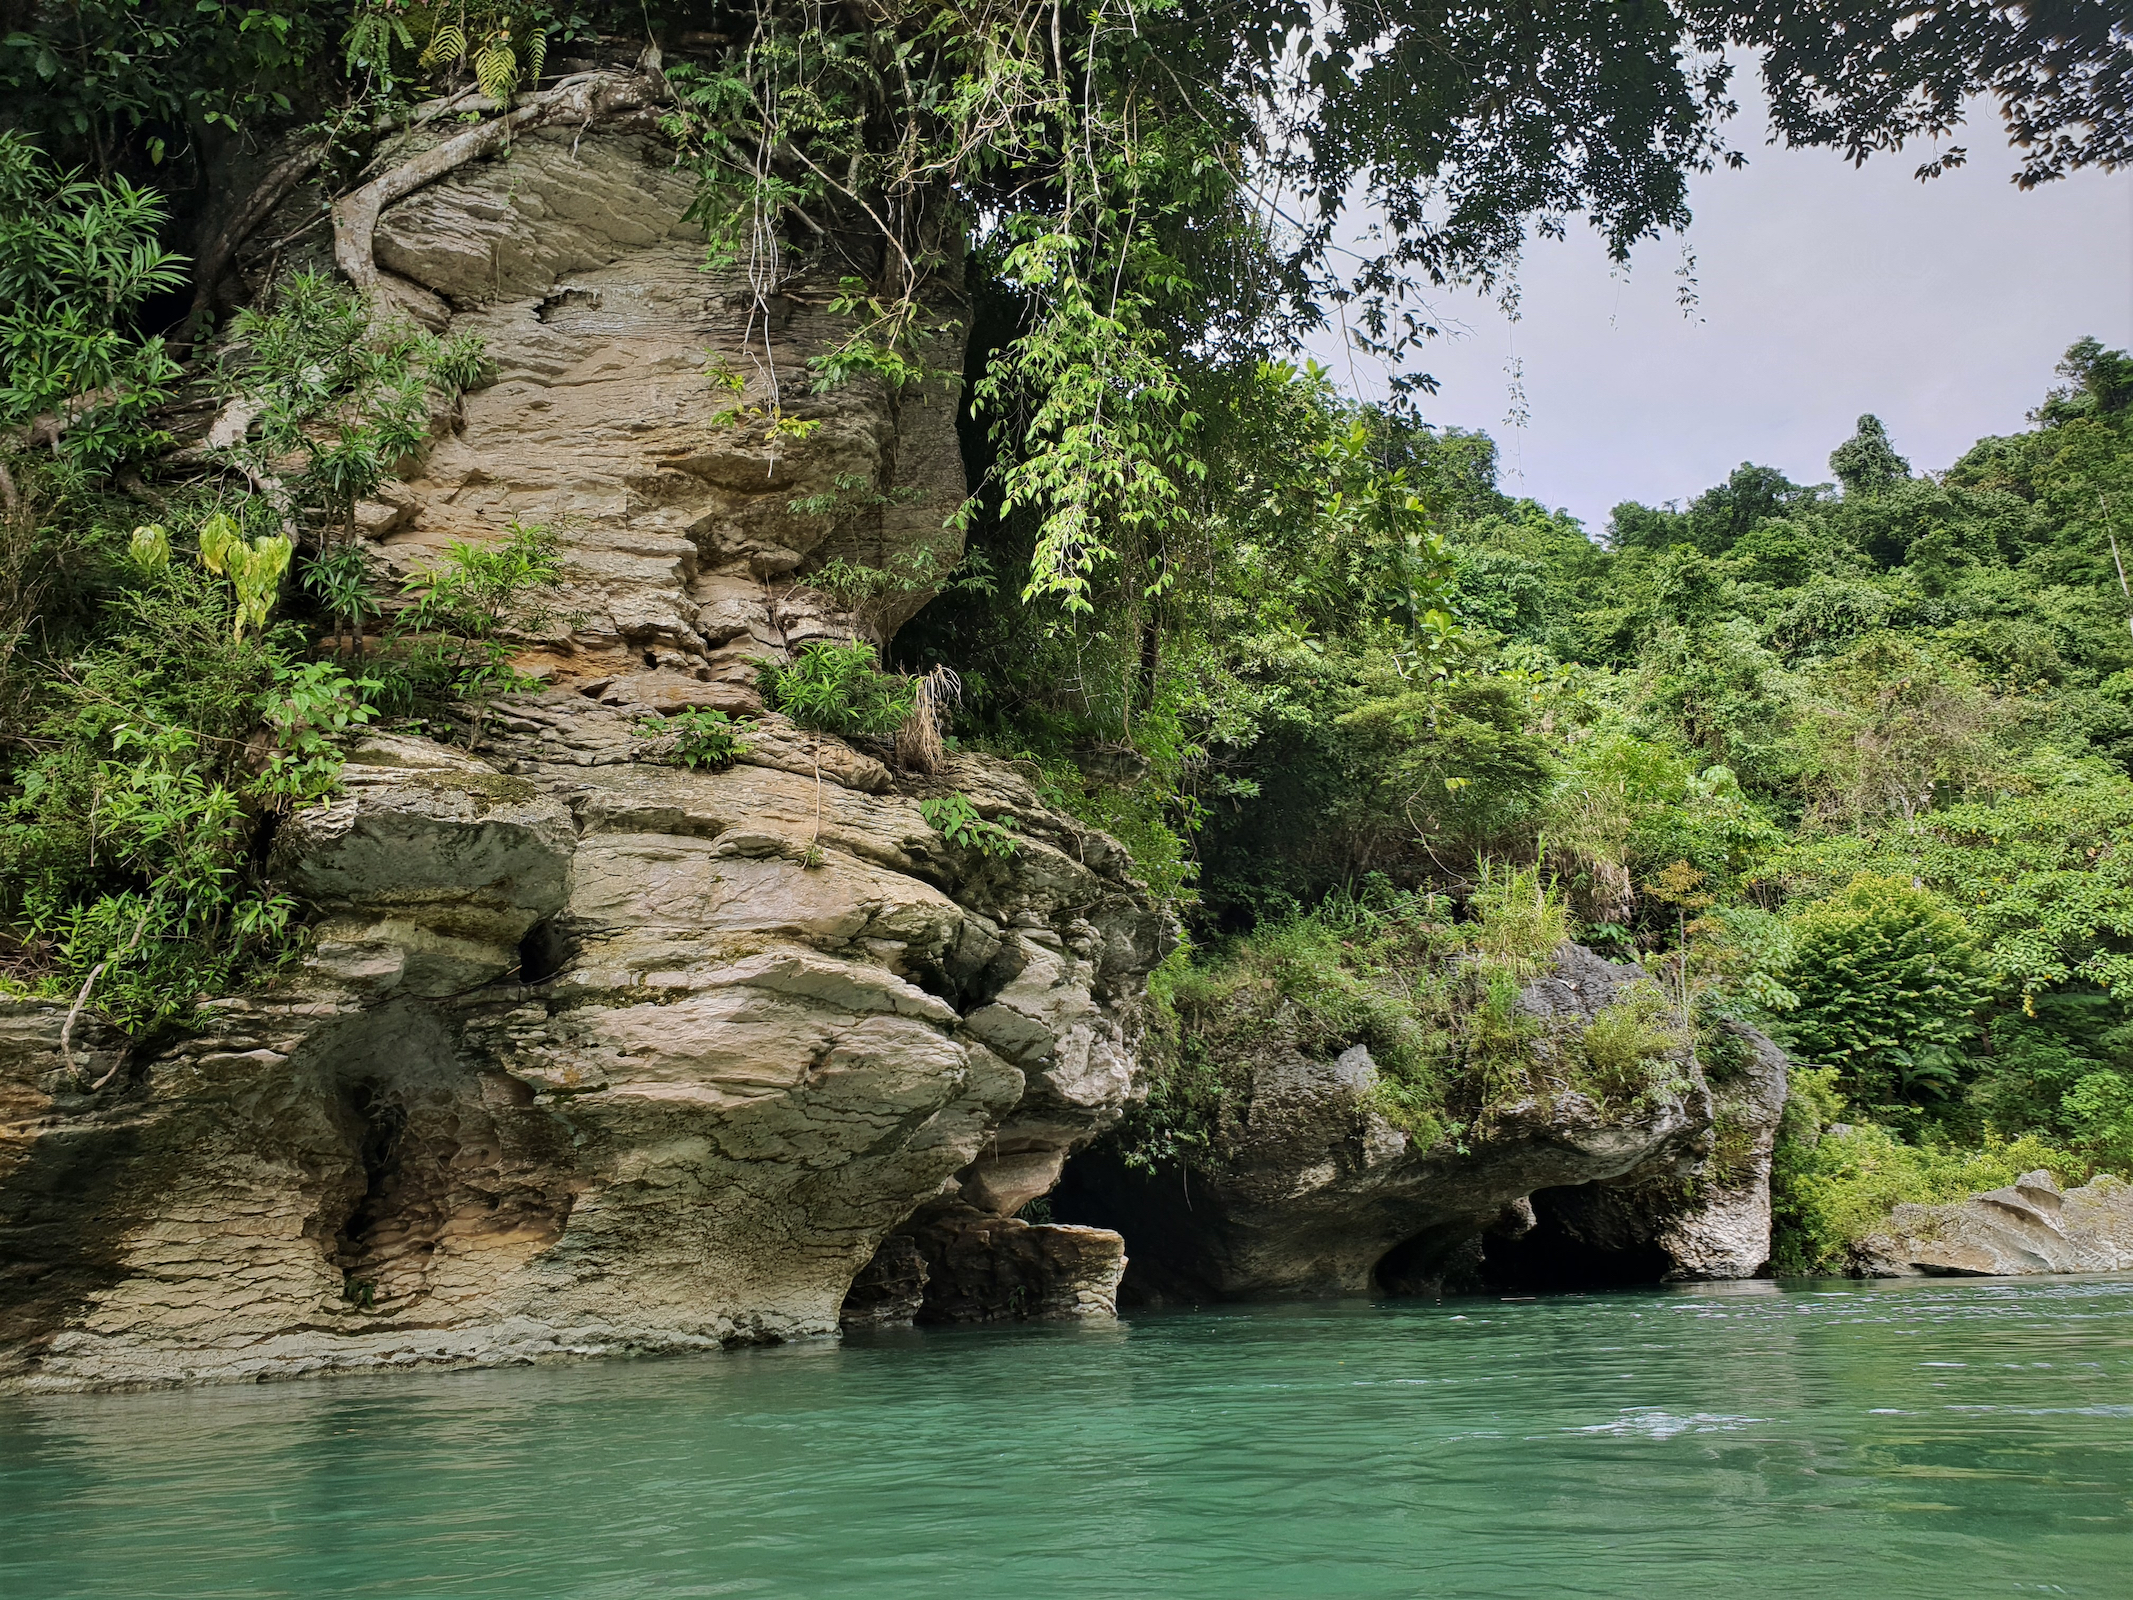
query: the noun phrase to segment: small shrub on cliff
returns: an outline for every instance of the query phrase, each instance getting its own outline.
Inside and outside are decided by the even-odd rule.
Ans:
[[[1219,1153],[1228,1098],[1222,1072],[1200,1038],[1184,1026],[1178,1002],[1180,989],[1197,994],[1204,976],[1185,948],[1174,950],[1148,977],[1145,1033],[1140,1054],[1149,1079],[1146,1100],[1128,1106],[1116,1137],[1123,1161],[1142,1171],[1190,1163],[1206,1164]]]
[[[1116,782],[1084,772],[1074,761],[1061,758],[1041,759],[1020,745],[992,745],[987,752],[1014,763],[1030,777],[1044,801],[1087,825],[1108,833],[1126,847],[1136,876],[1165,911],[1176,916],[1196,901],[1195,883],[1200,869],[1189,842],[1194,820],[1178,803],[1178,796],[1151,775]],[[983,741],[972,741],[976,748],[988,749]]]
[[[1505,870],[1484,863],[1481,883],[1467,904],[1472,917],[1467,942],[1483,960],[1511,971],[1522,980],[1537,976],[1569,936],[1569,906],[1554,884],[1543,881],[1537,869]]]
[[[734,721],[722,709],[690,708],[668,717],[647,719],[637,729],[642,737],[664,741],[659,751],[684,767],[720,772],[734,765],[750,748],[742,736],[752,723]]]
[[[950,845],[960,849],[971,849],[988,856],[1006,857],[1015,854],[1017,843],[1012,833],[1000,824],[984,819],[966,796],[957,793],[921,802],[920,810],[927,824],[944,837]]]
[[[298,272],[274,287],[271,306],[247,307],[232,320],[224,357],[223,388],[255,410],[250,440],[231,447],[231,453],[285,498],[285,514],[303,505],[323,511],[321,554],[355,539],[354,511],[405,459],[421,452],[429,440],[432,404],[453,405],[461,392],[479,382],[485,361],[480,337],[464,333],[443,340],[407,323],[382,321],[370,299],[317,272]],[[285,484],[275,472],[298,464]]]
[[[1519,973],[1508,966],[1477,962],[1466,975],[1468,992],[1479,999],[1461,1016],[1458,1031],[1463,1049],[1463,1075],[1480,1107],[1519,1101],[1537,1092],[1546,1093],[1550,1086],[1537,1082],[1535,1047],[1544,1033],[1540,1021],[1519,1006],[1521,983]]]
[[[1712,1146],[1705,1162],[1704,1173],[1712,1183],[1722,1187],[1732,1187],[1746,1182],[1755,1172],[1756,1129],[1741,1111],[1729,1108],[1719,1111],[1714,1118]]]
[[[1570,1085],[1587,1093],[1604,1109],[1614,1112],[1642,1108],[1684,1085],[1679,1059],[1687,1050],[1691,1036],[1657,984],[1643,982],[1630,985],[1617,1000],[1597,1013],[1579,1034],[1571,1051],[1578,1065]]]
[[[759,665],[758,684],[767,705],[805,728],[842,737],[894,735],[913,711],[914,688],[911,678],[879,670],[873,646],[860,642],[820,641],[804,646],[789,664],[766,660]]]
[[[1218,1159],[1243,1096],[1252,1058],[1291,1043],[1311,1055],[1325,1057],[1363,1043],[1379,1067],[1378,1099],[1386,1116],[1427,1144],[1444,1132],[1438,1064],[1445,1046],[1436,1022],[1443,979],[1437,957],[1458,946],[1442,898],[1373,890],[1360,897],[1335,901],[1261,930],[1211,961],[1196,964],[1175,956],[1152,982],[1157,1069],[1148,1107],[1126,1128],[1129,1160]]]
[[[453,696],[470,709],[469,746],[477,745],[491,706],[500,695],[532,688],[539,681],[517,672],[511,660],[527,636],[541,633],[559,620],[547,597],[562,585],[563,565],[556,536],[548,527],[512,522],[507,540],[489,547],[455,540],[435,567],[410,577],[402,587],[413,603],[393,624],[393,637],[415,641],[403,671],[413,693]]]

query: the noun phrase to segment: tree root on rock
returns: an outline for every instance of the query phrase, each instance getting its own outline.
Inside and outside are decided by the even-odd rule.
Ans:
[[[383,277],[374,258],[374,236],[383,209],[464,165],[508,145],[512,136],[545,126],[589,123],[652,105],[666,98],[666,86],[654,63],[649,71],[627,74],[600,72],[565,79],[553,89],[528,96],[504,116],[475,125],[389,170],[333,203],[336,266],[352,284],[367,294],[376,294]]]

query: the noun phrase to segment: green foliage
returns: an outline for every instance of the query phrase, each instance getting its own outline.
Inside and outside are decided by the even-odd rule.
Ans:
[[[345,622],[351,650],[361,650],[366,622],[382,614],[382,605],[376,590],[370,554],[358,543],[346,543],[305,563],[302,584],[333,620],[335,645],[339,647]]]
[[[1851,1269],[1853,1252],[1866,1237],[1886,1225],[1892,1208],[1899,1203],[1938,1204],[2006,1185],[2026,1171],[2045,1169],[2063,1186],[2081,1184],[2092,1174],[2091,1162],[2032,1133],[2010,1140],[1988,1135],[1978,1147],[1908,1143],[1883,1128],[1866,1123],[1840,1131],[1824,1131],[1812,1142],[1780,1138],[1773,1181],[1773,1201],[1778,1223],[1775,1269],[1781,1276],[1841,1274]]]
[[[1586,1023],[1575,1044],[1582,1069],[1572,1083],[1592,1096],[1602,1108],[1617,1114],[1644,1108],[1683,1091],[1687,1082],[1680,1065],[1690,1046],[1690,1034],[1672,1003],[1656,984],[1640,982]]]
[[[243,309],[232,321],[222,369],[222,388],[252,412],[255,437],[231,450],[253,481],[270,484],[286,520],[309,512],[328,530],[323,553],[330,557],[332,541],[353,541],[355,506],[429,442],[432,402],[449,406],[479,375],[484,360],[478,335],[461,334],[446,341],[402,323],[382,327],[369,301],[320,274],[303,271],[278,284],[271,307]],[[281,461],[293,455],[303,464],[286,484],[277,474]]]
[[[374,719],[377,710],[367,699],[382,687],[377,678],[352,679],[333,662],[312,661],[298,665],[277,663],[274,689],[263,697],[260,708],[265,723],[275,736],[266,771],[258,779],[259,792],[283,804],[298,804],[326,797],[336,786],[343,759],[341,742]]]
[[[1838,1068],[1845,1094],[1871,1106],[1947,1095],[1961,1083],[1961,1051],[1976,1032],[1976,1016],[1988,997],[1974,936],[1962,917],[1931,891],[1898,879],[1860,875],[1836,895],[1801,912],[1793,921],[1793,952],[1786,979],[1799,1000],[1786,1025],[1794,1046],[1814,1061]]]
[[[1009,826],[983,818],[967,796],[958,793],[921,801],[920,810],[926,822],[955,848],[973,850],[988,856],[1006,857],[1015,854],[1017,844]],[[1005,819],[1010,826],[1014,819],[1010,816]]]
[[[169,213],[162,196],[118,178],[101,182],[56,170],[35,146],[11,130],[0,130],[0,451],[6,455],[41,444],[75,473],[107,471],[144,453],[163,440],[148,413],[168,395],[179,370],[159,338],[139,336],[131,323],[145,300],[182,284],[181,259],[157,243]]]
[[[1872,415],[1859,417],[1855,436],[1832,452],[1829,463],[1847,497],[1883,494],[1910,476],[1910,464],[1896,453],[1880,420]]]
[[[880,671],[874,647],[862,642],[819,641],[803,646],[789,663],[766,661],[759,666],[758,683],[767,705],[803,727],[844,737],[892,735],[905,721],[914,705],[914,682],[904,675]]]
[[[291,541],[279,535],[264,535],[248,541],[230,516],[219,511],[210,516],[198,533],[199,555],[203,568],[230,581],[235,600],[234,633],[240,638],[247,627],[262,629],[277,597],[293,551]]]
[[[1113,836],[1127,848],[1136,876],[1165,914],[1174,916],[1192,903],[1198,870],[1189,845],[1190,818],[1181,816],[1177,798],[1153,773],[1123,780],[1086,771],[1069,756],[1042,761],[1027,749],[993,747],[993,753],[1012,760],[1030,778],[1045,802],[1088,826]]]
[[[896,620],[932,596],[944,592],[992,597],[996,590],[991,569],[982,552],[952,563],[945,562],[934,541],[895,554],[885,565],[875,566],[836,557],[805,576],[805,585],[829,598],[877,637],[889,621]],[[833,492],[793,500],[788,507],[793,513],[823,518],[836,526],[872,507],[893,504],[898,497],[860,491],[867,480],[841,474]]]
[[[188,165],[190,133],[207,128],[233,134],[268,127],[290,116],[298,104],[332,91],[320,68],[332,61],[332,37],[346,8],[336,0],[284,0],[270,7],[213,0],[81,0],[59,15],[23,14],[24,25],[0,38],[0,79],[27,125],[69,161],[94,159],[103,170],[128,161],[154,168]]]
[[[1568,909],[1557,885],[1543,880],[1537,870],[1504,870],[1485,865],[1478,885],[1467,904],[1473,918],[1468,936],[1472,948],[1485,960],[1522,981],[1538,975],[1568,937]]]
[[[1330,898],[1310,911],[1271,921],[1197,962],[1173,961],[1156,984],[1155,1079],[1146,1111],[1135,1111],[1122,1141],[1127,1159],[1143,1166],[1174,1160],[1220,1162],[1235,1135],[1254,1062],[1286,1048],[1326,1060],[1357,1044],[1368,1048],[1377,1073],[1370,1095],[1378,1110],[1425,1147],[1487,1131],[1501,1111],[1522,1102],[1581,1093],[1612,1114],[1628,1114],[1681,1091],[1687,1035],[1656,985],[1640,984],[1583,1028],[1553,1028],[1520,1004],[1520,994],[1562,942],[1566,913],[1561,898],[1529,872],[1492,873],[1457,921],[1448,896],[1403,892],[1374,879],[1359,896]]]
[[[1712,1145],[1706,1160],[1705,1171],[1712,1183],[1722,1188],[1735,1187],[1748,1182],[1757,1175],[1757,1156],[1758,1130],[1741,1111],[1729,1107],[1720,1109],[1714,1116]]]
[[[494,701],[503,694],[533,689],[539,681],[518,672],[511,660],[529,637],[542,633],[558,620],[548,596],[562,584],[563,566],[556,535],[547,527],[514,521],[503,543],[485,546],[455,540],[434,567],[407,578],[402,591],[412,602],[392,624],[393,637],[411,642],[414,651],[405,670],[418,688],[455,697],[469,709],[468,744],[477,746]]]
[[[314,798],[330,790],[342,759],[331,739],[369,720],[360,685],[325,663],[294,663],[276,640],[241,636],[233,624],[238,604],[230,589],[193,562],[169,562],[109,596],[105,622],[42,698],[0,816],[0,921],[10,932],[17,972],[53,993],[70,994],[94,974],[98,1007],[136,1031],[185,1014],[197,999],[223,991],[284,946],[298,908],[258,874],[253,848],[259,815]],[[267,731],[261,772],[247,762],[248,734],[262,720]]]
[[[1321,1058],[1362,1043],[1378,1065],[1380,1098],[1388,1116],[1429,1144],[1448,1131],[1447,1066],[1457,1055],[1449,1027],[1451,982],[1440,959],[1463,947],[1446,902],[1436,897],[1406,896],[1379,885],[1362,898],[1328,902],[1316,910],[1264,927],[1208,964],[1173,968],[1163,994],[1177,1043],[1150,1101],[1154,1112],[1178,1122],[1181,1109],[1191,1109],[1186,1138],[1167,1141],[1219,1160],[1249,1084],[1229,1080],[1256,1057],[1289,1044]],[[1146,1160],[1158,1159],[1138,1125],[1128,1131],[1128,1145]]]
[[[652,718],[640,724],[638,732],[645,737],[662,740],[676,763],[694,769],[722,771],[734,765],[750,749],[743,735],[753,724],[745,721],[736,723],[726,712],[713,708],[690,708],[663,718]]]
[[[1885,17],[1839,14],[1775,28],[1762,6],[1655,6],[1519,13],[1478,6],[1355,11],[1330,19],[1300,3],[1212,13],[1157,0],[1122,20],[1050,27],[1040,6],[972,14],[891,2],[862,14],[769,3],[750,12],[715,58],[671,67],[676,100],[666,126],[696,161],[712,258],[768,286],[794,252],[846,267],[830,242],[864,234],[882,265],[863,281],[842,270],[832,309],[849,331],[814,363],[819,386],[865,377],[899,389],[933,373],[939,324],[923,310],[925,284],[963,259],[942,218],[975,218],[978,276],[1011,314],[983,342],[972,399],[991,439],[987,506],[1030,532],[1022,595],[1094,619],[1108,583],[1160,593],[1179,569],[1167,540],[1190,530],[1192,504],[1211,473],[1208,399],[1242,364],[1280,348],[1275,329],[1323,324],[1338,305],[1349,336],[1393,361],[1395,393],[1429,392],[1434,380],[1399,366],[1438,330],[1420,297],[1447,282],[1501,283],[1531,232],[1584,212],[1620,261],[1640,239],[1686,224],[1686,175],[1727,156],[1718,127],[1731,112],[1729,43],[1762,51],[1777,123],[1791,141],[1864,150],[1949,126],[1963,94],[1989,86],[2022,102],[2025,131],[2045,96],[2022,70],[2039,43],[1982,21],[1889,34]],[[2076,96],[2046,115],[2065,135],[2034,161],[2041,173],[2108,158],[2124,112],[2107,97]],[[2052,34],[2084,67],[2054,59],[2051,83],[2118,57],[2100,2],[2083,30]],[[765,332],[766,396],[724,414],[786,425]],[[1369,205],[1378,248],[1350,264],[1346,207]],[[1851,75],[1861,38],[1873,69],[1932,89],[1908,98]],[[1294,196],[1278,225],[1259,196]]]
[[[2079,1079],[2060,1100],[2059,1117],[2068,1130],[2074,1147],[2100,1167],[2123,1173],[2133,1173],[2133,1076],[2110,1070],[2092,1072]]]
[[[477,120],[541,76],[550,40],[645,33],[665,42],[672,132],[703,180],[695,218],[757,293],[741,346],[711,359],[723,419],[785,450],[822,427],[781,384],[771,295],[803,274],[837,281],[810,384],[876,383],[896,405],[945,402],[942,379],[968,377],[977,492],[955,517],[973,556],[833,560],[812,580],[876,638],[928,591],[940,592],[887,664],[866,644],[817,646],[763,670],[765,697],[806,728],[884,738],[914,715],[917,674],[961,673],[965,738],[1033,763],[1046,799],[1121,835],[1156,897],[1226,953],[1174,974],[1173,1131],[1219,1130],[1225,1098],[1210,1034],[1242,1016],[1317,1048],[1369,1036],[1387,1103],[1414,1130],[1472,1128],[1511,1093],[1659,1094],[1675,1051],[1663,1002],[1641,998],[1576,1041],[1538,1037],[1516,993],[1572,918],[1663,976],[1711,1049],[1713,1016],[1787,1017],[1915,1139],[2041,1130],[2088,1153],[2119,1150],[2131,1081],[2133,644],[2108,552],[2133,488],[2133,363],[2091,340],[2072,347],[2029,433],[1982,443],[1946,474],[1915,476],[1872,417],[1831,457],[1842,494],[1748,464],[1680,510],[1622,506],[1604,546],[1563,515],[1499,492],[1487,439],[1417,427],[1398,409],[1433,380],[1402,367],[1391,411],[1344,402],[1323,370],[1277,359],[1330,315],[1396,366],[1438,331],[1420,297],[1455,281],[1511,289],[1524,241],[1582,211],[1615,254],[1686,219],[1686,176],[1722,158],[1735,63],[1758,59],[1778,134],[1857,155],[1947,133],[1967,96],[1997,96],[2038,182],[2124,148],[2123,37],[2103,0],[2077,0],[2053,32],[2012,11],[1673,5],[1528,10],[1139,7],[1127,14],[765,4],[736,15],[610,6],[88,0],[26,13],[0,43],[19,135],[0,135],[0,797],[9,808],[7,917],[40,982],[97,969],[134,1016],[177,1014],[189,978],[261,956],[287,920],[253,866],[253,818],[325,791],[340,739],[380,704],[458,697],[477,741],[520,645],[550,625],[561,562],[540,529],[453,551],[413,584],[385,651],[363,648],[381,606],[354,532],[354,507],[419,452],[483,364],[478,346],[395,327],[325,279],[299,274],[229,330],[222,389],[253,412],[251,435],[209,465],[223,483],[135,482],[173,366],[140,321],[178,283],[164,231],[243,197],[200,193],[210,151],[315,140],[336,185],[365,167],[417,88],[481,89],[454,113]],[[1935,918],[1848,904],[1856,880],[1923,885],[1975,932],[1959,979],[1924,967],[1960,945]],[[791,505],[856,551],[897,496],[843,481]],[[267,630],[290,564],[357,672],[326,666],[292,622]],[[1897,972],[1889,1014],[1844,1020],[1872,956]],[[724,760],[732,729],[673,729],[678,759]],[[970,371],[935,291],[969,289]],[[1353,204],[1379,220],[1370,251],[1348,263]],[[1824,928],[1850,915],[1874,932],[1865,955]]]

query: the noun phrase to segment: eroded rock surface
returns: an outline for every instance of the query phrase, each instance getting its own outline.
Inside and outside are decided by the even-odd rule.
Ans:
[[[1984,1276],[2133,1271],[2133,1186],[2108,1176],[2071,1191],[2061,1191],[2050,1173],[2040,1170],[2024,1174],[2011,1185],[1947,1205],[1896,1205],[1887,1232],[1868,1237],[1858,1255],[1865,1276],[1948,1275]]]
[[[915,580],[875,598],[856,619],[806,582],[837,558],[908,573],[943,572],[961,556],[962,537],[949,523],[967,493],[955,426],[958,380],[939,376],[893,388],[863,376],[816,394],[809,363],[848,336],[854,322],[829,310],[837,282],[795,261],[772,265],[755,282],[739,267],[707,272],[703,233],[685,218],[697,186],[648,112],[591,127],[538,130],[385,208],[375,252],[397,303],[434,327],[483,339],[492,380],[435,421],[433,445],[356,513],[369,546],[395,576],[429,567],[452,541],[495,542],[516,522],[547,527],[560,538],[566,579],[549,639],[521,663],[622,706],[669,712],[693,705],[754,710],[754,661],[821,638],[892,634],[931,594]],[[960,372],[964,321],[951,269],[932,291],[919,354],[934,371]],[[306,192],[261,237],[297,232],[316,215],[317,194]],[[248,281],[263,292],[268,266],[296,263],[259,248]],[[424,129],[379,156],[382,167],[441,134]]]
[[[270,992],[214,1005],[199,1036],[129,1056],[105,1029],[80,1029],[71,1072],[57,1050],[64,1007],[14,1001],[0,1014],[0,1384],[36,1388],[278,1376],[341,1368],[684,1348],[833,1331],[853,1277],[921,1203],[968,1193],[994,1209],[1020,1193],[1001,1163],[1070,1148],[1116,1120],[1128,1091],[1137,993],[1166,936],[1115,844],[1049,812],[1002,767],[964,758],[937,782],[1023,820],[1014,856],[964,858],[931,829],[877,761],[769,720],[745,763],[718,774],[647,763],[630,714],[561,690],[514,710],[481,759],[412,738],[372,738],[354,752],[343,797],[290,819],[277,842],[276,872],[321,905],[317,942],[302,972]],[[1011,1242],[1003,1268],[1031,1304],[1109,1304],[1087,1263]],[[973,1273],[971,1246],[941,1280]]]
[[[1251,1061],[1242,1130],[1229,1161],[1137,1172],[1106,1148],[1078,1158],[1054,1207],[1064,1216],[1121,1230],[1132,1256],[1124,1287],[1128,1299],[1169,1303],[1260,1296],[1432,1292],[1491,1271],[1508,1277],[1563,1270],[1563,1259],[1594,1276],[1741,1278],[1763,1269],[1769,1256],[1768,1166],[1785,1092],[1785,1058],[1764,1039],[1744,1036],[1743,1064],[1717,1085],[1694,1063],[1679,1062],[1680,1088],[1633,1109],[1611,1111],[1574,1091],[1494,1109],[1485,1133],[1424,1150],[1377,1112],[1371,1095],[1376,1069],[1361,1045],[1323,1061],[1282,1045]],[[1529,1014],[1559,1024],[1585,1023],[1645,976],[1571,945],[1520,1000]],[[1721,1132],[1731,1155],[1723,1173],[1708,1170]]]

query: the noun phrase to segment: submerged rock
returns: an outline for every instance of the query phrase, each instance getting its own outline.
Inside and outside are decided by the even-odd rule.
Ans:
[[[1868,1237],[1858,1250],[1858,1266],[1864,1276],[1951,1275],[1985,1276],[2133,1271],[2133,1186],[2109,1176],[2063,1193],[2049,1172],[2038,1170],[2021,1175],[2012,1185],[1943,1205],[1900,1204],[1894,1208],[1888,1230]]]
[[[1077,1157],[1054,1204],[1056,1214],[1120,1230],[1133,1257],[1122,1292],[1132,1302],[1181,1302],[1261,1296],[1425,1293],[1479,1281],[1544,1282],[1749,1277],[1765,1269],[1770,1251],[1768,1173],[1787,1078],[1784,1054],[1759,1035],[1735,1029],[1740,1058],[1726,1074],[1680,1060],[1675,1085],[1632,1106],[1612,1109],[1573,1089],[1494,1106],[1483,1130],[1424,1148],[1377,1109],[1374,1062],[1360,1045],[1326,1061],[1280,1044],[1243,1063],[1244,1107],[1226,1160],[1138,1170],[1112,1145]],[[1556,1031],[1584,1026],[1646,976],[1573,945],[1561,950],[1552,972],[1522,992],[1521,1009]]]

